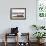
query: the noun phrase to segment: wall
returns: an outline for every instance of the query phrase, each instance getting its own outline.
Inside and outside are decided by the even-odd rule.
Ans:
[[[6,30],[12,27],[17,27],[15,26],[19,27],[19,32],[29,32],[30,34],[30,36],[32,36],[32,32],[36,32],[34,31],[32,31],[31,25],[34,24],[36,24],[36,0],[0,0],[0,34],[3,34],[5,32],[9,32]],[[26,20],[10,20],[10,8],[26,8]]]

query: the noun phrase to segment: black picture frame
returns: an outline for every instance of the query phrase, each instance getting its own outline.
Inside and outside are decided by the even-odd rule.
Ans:
[[[26,8],[10,8],[10,19],[13,20],[25,20],[26,18]]]

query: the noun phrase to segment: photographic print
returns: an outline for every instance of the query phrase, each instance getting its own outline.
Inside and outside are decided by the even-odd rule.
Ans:
[[[10,11],[10,19],[15,20],[22,20],[26,19],[26,8],[11,8]]]

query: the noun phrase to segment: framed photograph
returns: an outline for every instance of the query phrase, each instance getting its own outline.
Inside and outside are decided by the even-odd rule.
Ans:
[[[15,20],[25,20],[26,18],[26,8],[10,8],[10,19]]]

